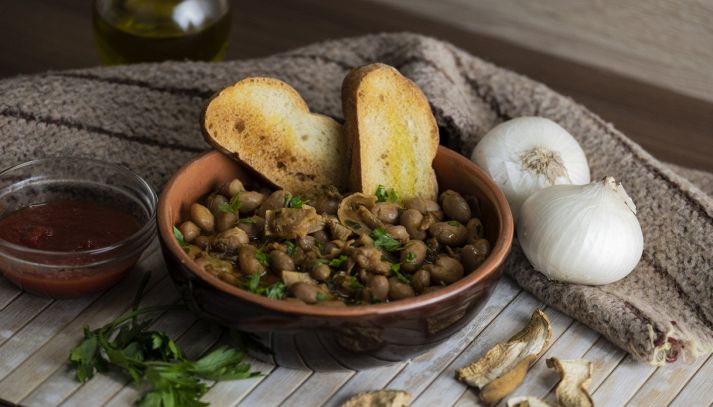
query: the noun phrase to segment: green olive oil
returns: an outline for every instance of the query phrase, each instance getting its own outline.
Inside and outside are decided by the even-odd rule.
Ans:
[[[230,14],[227,0],[95,0],[93,11],[93,28],[95,40],[102,63],[109,65],[170,60],[184,60],[215,61],[224,59],[230,27]]]

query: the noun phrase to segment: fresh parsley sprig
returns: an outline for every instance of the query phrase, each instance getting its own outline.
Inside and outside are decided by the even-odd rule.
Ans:
[[[139,308],[140,301],[149,278],[148,272],[144,277],[137,293],[131,310],[113,321],[97,329],[84,328],[84,339],[70,352],[69,361],[75,369],[76,379],[83,383],[91,379],[97,371],[104,372],[110,369],[116,370],[132,378],[136,385],[140,386],[145,382],[148,386],[137,405],[145,407],[187,406],[208,406],[199,399],[207,392],[206,380],[229,380],[249,378],[260,374],[252,371],[249,363],[244,362],[245,355],[242,351],[224,346],[218,348],[196,360],[187,359],[181,349],[166,333],[148,329],[156,321],[151,319],[139,321],[139,316],[174,310],[188,310],[184,304],[162,305]]]

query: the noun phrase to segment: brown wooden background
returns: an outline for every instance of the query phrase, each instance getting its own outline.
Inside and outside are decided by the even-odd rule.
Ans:
[[[451,42],[485,59],[536,79],[584,104],[623,131],[660,159],[689,167],[713,171],[713,103],[629,78],[600,67],[596,67],[539,52],[493,37],[458,28],[427,16],[371,1],[289,0],[264,0],[256,1],[236,0],[231,2],[233,6],[233,23],[227,59],[259,57],[324,39],[388,31],[412,31],[434,36]],[[99,64],[91,33],[90,2],[75,0],[1,0],[0,5],[0,78],[20,74],[90,66]]]

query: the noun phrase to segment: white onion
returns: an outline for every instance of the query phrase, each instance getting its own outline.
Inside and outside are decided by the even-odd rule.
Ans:
[[[551,120],[540,117],[520,117],[500,124],[489,131],[472,151],[471,159],[488,173],[503,191],[510,205],[514,218],[518,218],[520,206],[533,193],[547,186],[565,184],[586,184],[590,182],[590,173],[585,154],[575,139],[563,128]]]
[[[643,234],[636,216],[636,207],[621,185],[617,185],[612,177],[586,185],[557,185],[540,190],[527,199],[522,206],[517,228],[518,238],[523,251],[534,268],[553,280],[573,283],[595,285],[608,284],[623,278],[631,272],[639,261],[643,251]]]

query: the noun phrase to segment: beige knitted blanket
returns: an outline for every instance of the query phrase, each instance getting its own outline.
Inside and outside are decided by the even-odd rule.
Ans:
[[[543,85],[479,59],[446,43],[412,34],[392,34],[361,37],[321,43],[263,59],[208,64],[177,62],[57,72],[0,80],[0,167],[5,167],[39,157],[62,155],[84,155],[124,164],[148,179],[158,190],[177,168],[196,154],[208,148],[200,134],[198,117],[203,102],[214,92],[248,75],[268,75],[280,78],[298,88],[313,110],[341,118],[340,87],[344,76],[354,66],[378,61],[392,65],[420,85],[430,100],[440,128],[442,143],[468,155],[481,136],[498,122],[523,115],[545,116],[561,124],[577,138],[588,156],[593,180],[609,174],[622,181],[637,205],[645,240],[645,254],[635,271],[624,280],[606,286],[594,287],[551,282],[531,268],[516,245],[509,259],[506,272],[522,286],[548,304],[590,326],[643,362],[658,364],[697,356],[713,350],[713,198],[713,176],[707,173],[683,170],[663,165],[622,134],[582,106]]]

